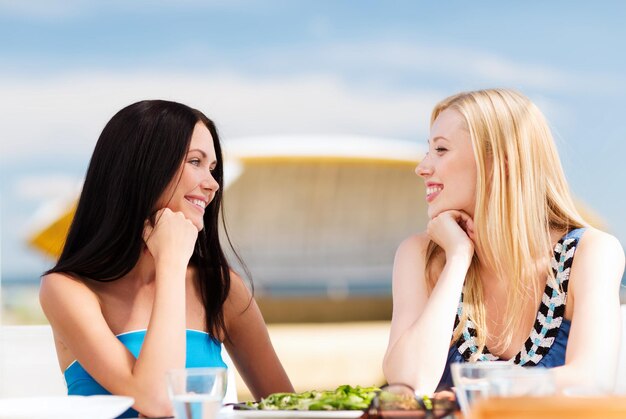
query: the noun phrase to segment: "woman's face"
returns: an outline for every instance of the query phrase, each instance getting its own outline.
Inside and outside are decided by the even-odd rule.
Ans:
[[[167,207],[175,212],[181,212],[201,231],[204,227],[203,217],[206,208],[213,199],[220,186],[213,177],[212,172],[217,164],[216,155],[213,143],[213,139],[207,127],[199,121],[194,128],[189,148],[180,169],[161,196],[158,205],[159,209]]]
[[[429,140],[429,150],[426,156],[416,168],[416,173],[424,179],[426,188],[426,198],[428,205],[428,215],[431,219],[443,212],[449,210],[461,210],[473,217],[476,199],[476,188],[477,170],[470,135],[465,122],[461,114],[454,110],[447,109],[440,113],[432,125]]]

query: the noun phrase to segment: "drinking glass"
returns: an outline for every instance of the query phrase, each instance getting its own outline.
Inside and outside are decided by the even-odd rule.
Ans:
[[[489,392],[489,396],[508,397],[548,396],[556,393],[556,384],[552,370],[540,367],[520,367],[508,369],[492,371],[488,378],[490,386]]]
[[[224,368],[191,368],[187,369],[170,370],[167,374],[168,391],[173,404],[176,419],[215,419],[221,409],[227,386],[227,370]]]
[[[465,417],[469,417],[470,408],[473,403],[479,400],[489,397],[491,386],[489,379],[495,372],[507,371],[521,367],[506,361],[483,361],[485,362],[465,363],[455,363],[451,365],[451,369],[457,400]]]

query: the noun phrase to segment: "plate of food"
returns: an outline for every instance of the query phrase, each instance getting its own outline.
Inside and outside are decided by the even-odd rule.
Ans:
[[[64,419],[77,418],[109,419],[117,416],[127,410],[134,403],[134,399],[130,397],[106,395],[96,396],[69,396],[47,397],[28,397],[0,399],[0,419],[35,419]]]
[[[230,416],[254,419],[269,418],[333,419],[348,419],[361,417],[380,388],[376,387],[367,387],[343,385],[334,390],[319,391],[315,390],[298,393],[275,393],[257,402],[249,402],[234,404]]]
[[[296,419],[356,419],[362,416],[364,412],[355,410],[351,411],[347,410],[337,411],[309,411],[287,410],[234,410],[226,415],[228,417],[235,418],[258,419],[287,419],[291,418]]]
[[[234,409],[223,413],[227,417],[251,419],[354,419],[359,418],[370,419],[374,418],[387,419],[453,418],[458,409],[453,393],[449,392],[443,392],[430,396],[418,396],[412,388],[403,384],[386,385],[382,388],[344,385],[330,391],[310,391],[299,393],[275,393],[257,402],[238,403],[231,405]],[[377,402],[371,403],[376,396]]]

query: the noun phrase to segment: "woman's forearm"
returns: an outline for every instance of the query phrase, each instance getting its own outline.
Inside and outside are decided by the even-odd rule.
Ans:
[[[447,262],[420,316],[393,344],[387,352],[384,363],[385,376],[389,382],[402,382],[412,385],[417,391],[428,394],[434,392],[443,372],[447,358],[456,313],[466,273],[469,265],[466,258],[458,258],[451,257]]]
[[[589,392],[592,394],[608,394],[614,391],[616,378],[615,369],[609,370],[594,364],[588,365],[565,364],[559,367],[553,368],[552,371],[557,391],[561,392],[570,390],[585,393]]]
[[[151,315],[142,349],[133,369],[133,380],[136,385],[136,407],[144,414],[149,413],[142,409],[144,394],[146,397],[147,409],[155,409],[154,404],[161,405],[161,410],[169,407],[165,374],[167,370],[185,367],[186,351],[186,317],[185,302],[186,298],[185,289],[186,266],[181,264],[163,264],[157,265],[155,298]]]

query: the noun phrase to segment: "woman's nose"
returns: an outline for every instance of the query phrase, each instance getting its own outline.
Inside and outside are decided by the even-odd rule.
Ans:
[[[427,177],[431,175],[432,173],[432,168],[428,161],[427,157],[425,157],[416,167],[415,172],[418,176],[423,177]]]
[[[219,183],[216,181],[211,172],[209,172],[208,176],[204,178],[201,185],[203,188],[215,192],[219,189]]]

